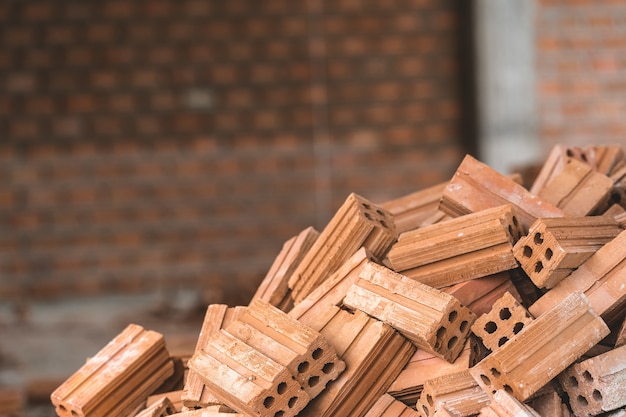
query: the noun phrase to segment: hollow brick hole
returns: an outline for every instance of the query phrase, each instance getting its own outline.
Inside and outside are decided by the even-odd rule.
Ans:
[[[288,401],[288,404],[287,404],[289,408],[293,408],[296,404],[297,403],[298,397],[294,396],[295,397],[291,397]]]
[[[275,399],[273,396],[269,396],[265,398],[263,402],[264,407],[268,409],[274,404]]]
[[[468,325],[469,324],[467,320],[464,320],[460,323],[459,328],[460,332],[465,333],[466,329],[467,329]]]
[[[448,321],[451,323],[456,320],[456,319],[458,315],[457,311],[454,311],[454,310],[450,312],[448,316]]]
[[[307,361],[303,361],[298,365],[297,369],[299,373],[305,373],[309,368],[309,362]]]
[[[540,245],[542,244],[544,240],[542,234],[538,232],[534,234],[533,240],[535,244]]]
[[[444,336],[446,332],[446,328],[442,326],[437,330],[436,337],[438,339],[442,339]]]
[[[523,256],[527,258],[529,258],[532,256],[533,252],[532,248],[528,245],[525,245],[523,248]]]
[[[489,386],[491,385],[491,381],[486,375],[482,374],[480,376],[482,381],[484,384]]]
[[[312,353],[312,357],[314,360],[318,360],[323,354],[324,352],[322,348],[316,348]]]
[[[277,392],[280,396],[281,395],[285,393],[287,389],[287,384],[284,382],[282,382],[278,384],[277,388]]]
[[[553,256],[553,250],[552,252],[551,248],[547,248],[545,252],[545,257],[549,262]]]
[[[328,362],[330,363],[326,363],[322,368],[322,372],[325,374],[329,374],[333,371],[334,367],[335,364],[332,362]]]
[[[598,402],[601,402],[603,398],[603,397],[600,391],[596,389],[595,389],[592,394],[593,399]]]
[[[451,337],[447,344],[448,349],[452,349],[456,344],[458,340],[457,336],[452,336],[454,337]]]

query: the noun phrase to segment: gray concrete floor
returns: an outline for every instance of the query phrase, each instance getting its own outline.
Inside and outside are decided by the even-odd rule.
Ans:
[[[194,292],[174,292],[165,297],[161,294],[121,295],[92,298],[79,298],[34,302],[21,305],[18,314],[13,303],[0,303],[0,387],[18,388],[31,399],[25,403],[23,417],[47,417],[56,415],[45,395],[82,366],[87,358],[95,354],[130,323],[140,324],[147,329],[157,331],[164,334],[170,355],[193,353],[206,306]],[[44,395],[38,394],[39,401],[33,402],[32,386],[43,387]]]

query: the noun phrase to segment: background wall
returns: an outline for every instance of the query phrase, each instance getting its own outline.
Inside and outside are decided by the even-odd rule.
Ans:
[[[626,4],[620,1],[606,0],[599,1],[579,0],[538,0],[535,24],[536,42],[537,99],[539,127],[538,133],[545,150],[558,143],[568,143],[574,145],[586,145],[590,143],[611,143],[626,144]]]
[[[34,0],[26,2],[4,1],[0,7],[0,300],[193,288],[229,303],[246,302],[285,241],[311,224],[320,230],[349,193],[354,191],[378,203],[449,179],[464,154],[479,151],[474,85],[473,2],[428,0],[251,1],[155,0],[122,1]],[[554,145],[626,144],[626,5],[614,0],[536,0],[532,6],[534,51],[530,54],[534,92],[535,125],[527,125],[528,139],[545,153]],[[494,80],[494,98],[502,87]],[[476,52],[489,46],[478,42]],[[516,153],[512,146],[502,152]]]
[[[192,288],[228,303],[247,302],[285,240],[311,224],[320,230],[349,193],[354,191],[374,201],[384,201],[449,179],[465,152],[473,150],[463,91],[471,84],[471,73],[462,69],[465,40],[463,7],[456,1],[425,0],[374,2],[365,0],[311,1],[270,0],[262,1],[149,0],[123,1],[34,0],[26,2],[4,1],[0,8],[0,299],[12,299]]]

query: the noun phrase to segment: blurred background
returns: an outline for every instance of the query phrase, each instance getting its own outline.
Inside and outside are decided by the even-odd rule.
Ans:
[[[620,1],[552,0],[301,0],[100,0],[5,0],[0,5],[0,385],[53,384],[71,373],[131,320],[195,341],[206,303],[247,304],[284,242],[310,225],[321,230],[351,191],[379,203],[450,179],[465,153],[470,153],[504,173],[541,163],[553,145],[626,144],[626,4]]]

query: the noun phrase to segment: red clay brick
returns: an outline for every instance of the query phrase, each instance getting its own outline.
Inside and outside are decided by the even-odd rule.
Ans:
[[[23,73],[19,73],[9,74],[5,80],[5,87],[7,92],[14,93],[24,93],[31,92],[38,88],[38,80],[36,74],[32,73]]]
[[[36,114],[51,114],[55,110],[56,106],[55,102],[52,97],[48,96],[36,96],[25,99],[24,108],[27,113]]]
[[[79,47],[68,47],[65,51],[64,61],[67,65],[72,66],[83,66],[81,67],[92,65],[95,63],[94,53],[94,49],[85,47],[77,46]]]
[[[8,47],[13,47],[28,46],[35,43],[36,38],[35,31],[35,27],[8,27],[3,29],[3,44]]]
[[[28,120],[22,119],[23,120],[13,119],[8,124],[8,130],[10,135],[16,138],[24,138],[33,139],[38,137],[41,132],[40,124],[32,120]]]
[[[96,101],[96,97],[87,93],[83,93],[81,94],[77,94],[69,95],[66,100],[66,106],[68,111],[74,113],[89,113],[95,110],[97,105]]]
[[[111,18],[130,18],[135,14],[136,10],[135,11],[136,6],[134,2],[120,1],[112,1],[108,0],[110,1],[105,2],[102,8],[102,12],[104,17]]]
[[[75,137],[81,135],[84,129],[83,126],[83,122],[79,118],[75,117],[70,117],[62,116],[56,118],[52,123],[52,132],[56,135],[62,137]]]
[[[158,29],[159,29],[157,25],[153,23],[135,22],[131,25],[129,25],[125,32],[126,36],[128,37],[129,41],[140,42],[145,42],[156,41],[157,37]]]
[[[46,44],[55,45],[66,45],[71,43],[78,37],[78,32],[75,27],[70,26],[58,25],[54,25],[56,26],[51,26],[46,29],[43,38]]]
[[[115,41],[118,35],[118,31],[117,26],[109,22],[103,23],[96,22],[89,25],[85,30],[85,38],[90,42],[95,42],[99,43],[110,42]]]
[[[42,21],[53,19],[55,10],[54,5],[49,3],[41,2],[36,2],[29,4],[23,4],[21,12],[21,16],[24,20],[31,21],[41,22]]]

